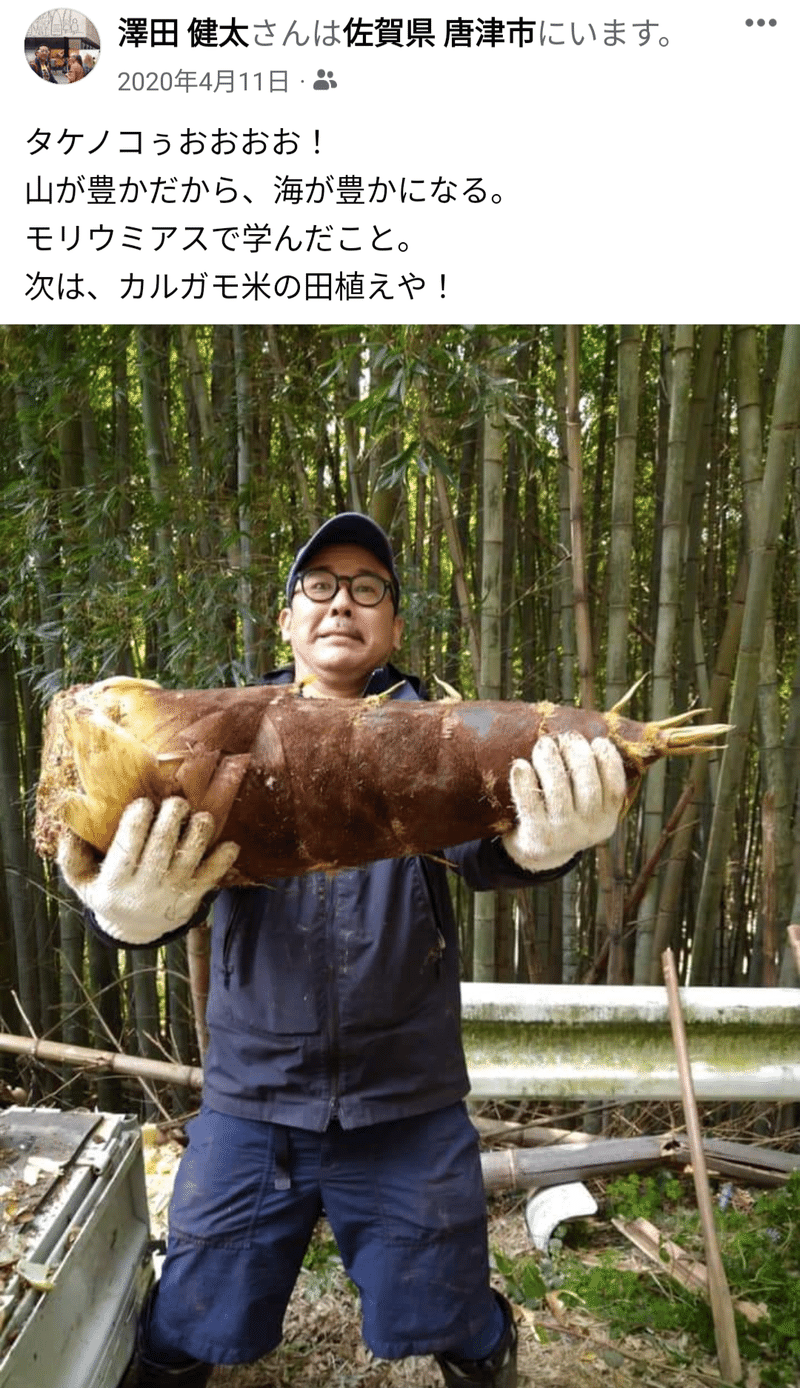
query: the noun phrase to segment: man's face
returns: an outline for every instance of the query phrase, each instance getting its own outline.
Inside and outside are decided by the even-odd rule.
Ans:
[[[37,58],[41,61],[47,61],[49,58],[49,51],[47,48],[42,46],[37,51]]]
[[[281,633],[292,649],[297,679],[314,678],[308,692],[331,696],[359,696],[370,673],[384,663],[400,642],[404,621],[395,615],[390,592],[376,607],[361,607],[353,601],[347,585],[341,584],[332,598],[325,602],[315,602],[306,597],[298,584],[289,608],[282,609],[279,620]],[[309,567],[327,569],[338,576],[370,572],[388,580],[391,575],[371,552],[359,546],[347,544],[327,546],[315,555]]]

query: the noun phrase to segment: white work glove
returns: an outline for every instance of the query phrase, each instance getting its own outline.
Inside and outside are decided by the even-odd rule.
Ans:
[[[515,758],[509,774],[511,795],[517,812],[518,824],[501,840],[506,851],[519,865],[533,872],[543,872],[562,865],[578,852],[607,840],[614,831],[625,800],[626,780],[622,759],[615,745],[607,738],[596,738],[590,743],[580,734],[567,732],[554,737],[539,737],[533,749],[531,762]]]
[[[92,847],[68,829],[61,837],[58,850],[58,862],[65,881],[94,915],[101,930],[124,944],[147,945],[190,920],[205,895],[215,888],[238,856],[239,846],[230,842],[219,845],[203,863],[203,855],[215,832],[214,817],[202,811],[191,815],[188,801],[174,796],[163,802],[154,824],[155,806],[148,799],[138,799],[126,807],[105,858],[99,861]]]

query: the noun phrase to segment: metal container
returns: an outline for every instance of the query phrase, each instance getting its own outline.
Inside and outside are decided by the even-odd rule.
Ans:
[[[0,1388],[117,1388],[133,1352],[137,1314],[153,1276],[141,1135],[137,1122],[123,1115],[12,1108],[0,1112]]]

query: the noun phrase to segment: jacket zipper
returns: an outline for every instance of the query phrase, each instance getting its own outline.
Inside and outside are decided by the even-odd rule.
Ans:
[[[436,944],[428,953],[425,961],[434,963],[437,977],[441,977],[441,962],[446,946],[446,940],[441,927],[441,922],[438,907],[425,862],[421,855],[418,860],[426,890],[432,917],[435,927],[437,939]]]
[[[231,978],[233,972],[230,957],[232,949],[233,938],[237,917],[237,912],[235,907],[227,923],[223,942],[222,961],[224,988],[229,991]]]
[[[326,878],[324,887],[325,903],[326,937],[328,948],[329,1006],[330,1076],[329,1122],[336,1118],[339,1110],[340,1088],[340,1047],[338,983],[337,935],[335,927],[335,916],[333,899],[335,890],[333,878]]]

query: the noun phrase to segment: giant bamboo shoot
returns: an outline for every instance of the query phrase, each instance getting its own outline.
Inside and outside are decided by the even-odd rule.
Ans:
[[[529,758],[537,737],[569,731],[612,738],[622,754],[632,798],[644,769],[663,755],[711,749],[723,725],[687,725],[691,713],[657,723],[639,723],[621,716],[619,706],[605,714],[546,703],[308,699],[297,686],[260,686],[226,689],[169,691],[151,682],[119,677],[57,694],[48,711],[35,826],[36,848],[44,856],[54,856],[65,825],[104,854],[126,805],[142,795],[160,803],[172,794],[186,797],[193,809],[211,812],[217,836],[240,844],[240,856],[224,881],[229,885],[249,885],[318,869],[335,870],[389,857],[432,852],[470,839],[506,833],[515,821],[508,774],[514,757]]]

